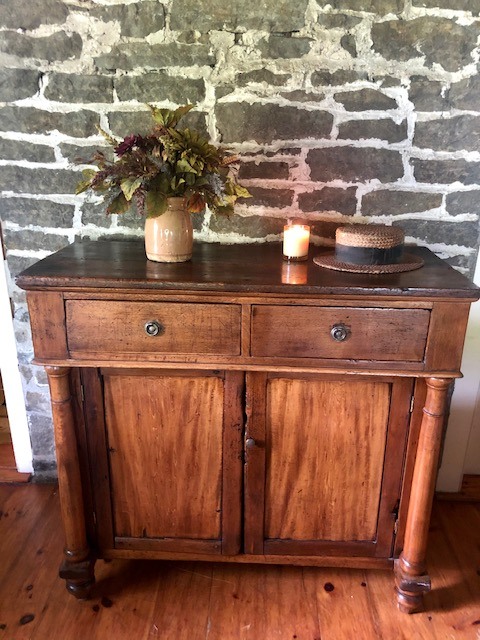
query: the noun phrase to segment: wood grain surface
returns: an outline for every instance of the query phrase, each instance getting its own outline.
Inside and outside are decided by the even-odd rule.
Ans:
[[[442,502],[435,506],[429,538],[428,560],[435,589],[426,596],[428,612],[405,616],[395,608],[390,571],[215,564],[196,562],[169,562],[116,560],[96,565],[98,581],[90,600],[78,601],[70,597],[56,575],[62,541],[59,501],[56,487],[51,485],[0,485],[0,633],[10,640],[68,640],[79,637],[95,640],[152,640],[294,640],[387,640],[477,640],[480,623],[480,577],[478,573],[480,562],[477,533],[480,528],[480,505]]]

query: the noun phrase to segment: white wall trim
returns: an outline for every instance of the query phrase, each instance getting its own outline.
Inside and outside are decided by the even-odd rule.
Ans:
[[[0,333],[2,345],[0,349],[0,366],[14,453],[18,471],[28,473],[33,472],[32,459],[32,452],[24,397],[20,373],[18,366],[18,360],[8,291],[6,267],[2,252],[0,249]]]
[[[472,431],[474,427],[476,407],[478,400],[480,385],[480,300],[472,304],[468,323],[461,369],[464,377],[456,382],[452,402],[444,449],[442,462],[437,481],[437,490],[445,492],[459,492],[464,472],[464,467]],[[475,284],[480,285],[480,254],[479,252],[474,278]],[[456,327],[452,327],[453,332]]]

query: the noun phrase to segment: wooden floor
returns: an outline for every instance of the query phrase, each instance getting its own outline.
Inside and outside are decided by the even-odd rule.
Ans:
[[[63,581],[57,578],[57,568],[61,559],[62,537],[56,486],[49,485],[2,485],[0,489],[0,640],[145,640],[150,639],[173,640],[354,640],[480,640],[480,504],[442,501],[436,505],[431,528],[429,562],[434,589],[426,598],[427,612],[409,616],[399,613],[395,606],[392,574],[388,571],[343,570],[289,567],[235,566],[217,564],[133,561],[96,562],[97,587],[91,601],[77,601],[66,592]]]

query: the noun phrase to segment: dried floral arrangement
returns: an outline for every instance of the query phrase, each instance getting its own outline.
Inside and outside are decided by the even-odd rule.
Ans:
[[[157,108],[149,105],[154,121],[153,129],[148,135],[130,134],[120,141],[115,139],[106,132],[100,129],[107,142],[114,147],[115,157],[111,161],[99,150],[86,163],[96,165],[96,169],[84,169],[83,174],[84,178],[77,186],[76,194],[89,190],[100,193],[107,204],[107,214],[121,214],[135,207],[140,214],[152,217],[160,215],[166,211],[168,197],[185,197],[187,209],[192,213],[202,211],[206,205],[215,213],[230,214],[238,197],[250,197],[249,191],[237,183],[232,167],[237,158],[224,149],[213,145],[196,131],[188,128],[179,129],[178,124],[182,117],[192,109],[194,105],[186,105],[173,110]]]

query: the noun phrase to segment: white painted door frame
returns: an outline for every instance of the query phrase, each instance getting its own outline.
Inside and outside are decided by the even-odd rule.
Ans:
[[[472,431],[480,426],[475,426],[476,408],[480,403],[480,300],[472,305],[468,323],[461,369],[464,377],[456,381],[452,401],[441,466],[437,481],[437,490],[447,492],[458,492],[461,486],[469,442],[473,442]],[[474,282],[480,286],[480,252],[479,254],[475,271]],[[456,327],[452,327],[453,332]]]
[[[19,368],[8,289],[6,267],[2,252],[0,248],[0,368],[4,390],[7,410],[15,459],[18,471],[29,473],[33,472],[32,461],[32,453],[24,396]]]

